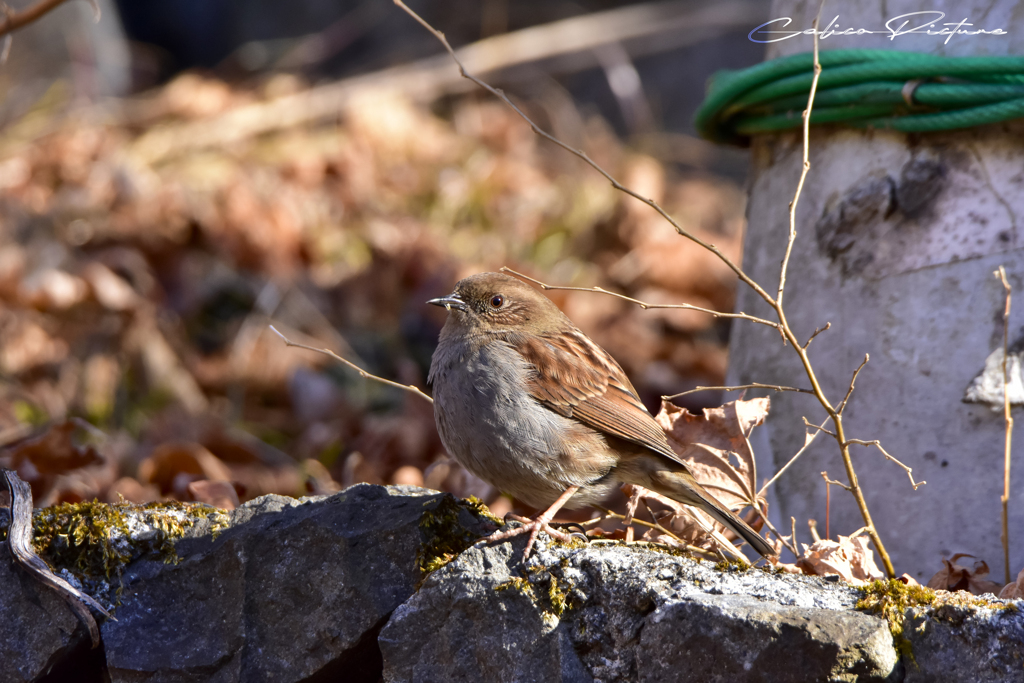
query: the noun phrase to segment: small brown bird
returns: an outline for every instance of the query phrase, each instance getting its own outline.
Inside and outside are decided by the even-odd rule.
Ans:
[[[519,500],[546,511],[522,527],[489,536],[493,542],[529,532],[525,558],[540,530],[565,540],[566,535],[548,525],[561,507],[575,508],[597,503],[623,482],[638,485],[704,511],[745,540],[762,556],[775,556],[772,547],[750,527],[699,485],[668,442],[664,432],[645,408],[617,361],[580,331],[545,295],[518,279],[499,273],[482,273],[460,280],[451,295],[429,301],[450,311],[432,359],[428,382],[433,387],[435,423],[448,453],[473,474]]]

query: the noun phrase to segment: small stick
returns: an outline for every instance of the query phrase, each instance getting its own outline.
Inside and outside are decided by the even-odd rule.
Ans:
[[[1014,419],[1011,414],[1011,405],[1009,396],[1008,335],[1012,288],[1008,281],[1004,266],[1000,265],[998,269],[994,274],[1000,279],[1005,291],[1005,305],[1003,315],[1003,357],[1002,361],[1003,381],[1003,401],[1005,428],[1004,459],[1004,472],[1003,493],[1001,497],[1002,511],[1002,532],[1001,537],[1004,553],[1004,563],[1005,583],[1011,583],[1009,547],[1008,516],[1008,504],[1010,493],[1011,444]]]
[[[847,490],[850,490],[850,487],[838,481],[830,479],[827,475],[827,472],[822,472],[821,474],[825,480],[827,484],[839,486]]]
[[[699,386],[693,389],[676,394],[667,396],[662,396],[663,399],[668,400],[703,391],[713,390],[732,391],[756,388],[770,389],[778,392],[785,391],[804,393],[814,395],[813,391],[809,389],[797,388],[786,386],[765,384],[755,383],[733,386]]]
[[[837,409],[837,412],[841,414],[845,407],[854,390],[856,379],[861,371],[869,361],[870,356],[866,353],[863,361],[853,373],[847,392]]]
[[[821,474],[826,483],[826,538],[830,540],[830,481],[827,474],[824,470]]]
[[[90,596],[76,588],[60,576],[56,575],[50,567],[33,549],[31,540],[32,534],[32,494],[30,486],[19,477],[14,470],[0,469],[0,473],[5,481],[10,494],[10,511],[11,519],[7,537],[7,543],[10,553],[16,564],[42,583],[57,591],[86,626],[89,631],[93,649],[100,644],[100,635],[98,625],[86,605],[91,606],[108,618],[114,619],[102,605]]]
[[[322,349],[294,342],[289,339],[273,326],[273,325],[269,325],[270,329],[280,337],[287,346],[305,349],[326,355],[354,370],[363,378],[372,380],[407,391],[421,397],[431,403],[433,403],[433,399],[417,387],[413,385],[406,385],[383,378],[372,374],[364,370],[358,366],[328,349]]]
[[[659,524],[653,524],[637,518],[633,518],[632,523],[636,524],[660,531],[677,540],[683,547],[687,551],[699,554],[710,559],[718,559],[717,556],[704,549],[688,544],[666,528]],[[603,513],[602,519],[607,518],[624,520],[625,516],[614,512],[608,509],[597,506],[592,506]]]
[[[768,481],[764,484],[758,493],[758,497],[762,497],[766,489],[773,483],[801,456],[817,437],[818,433],[827,432],[824,427],[828,419],[819,426],[816,426],[816,431],[805,435],[805,443],[791,459]]]
[[[821,538],[817,530],[817,524],[816,520],[812,519],[808,519],[808,524],[810,532],[814,541],[817,542],[821,540]]]
[[[716,317],[741,319],[766,325],[771,327],[778,328],[779,324],[771,321],[746,314],[742,312],[738,313],[726,313],[687,304],[652,304],[615,292],[603,288],[599,286],[588,287],[561,286],[548,284],[504,266],[499,271],[509,273],[519,278],[532,283],[547,291],[581,291],[598,293],[608,295],[637,305],[643,309],[676,309],[693,310],[706,313]]]
[[[806,417],[802,417],[805,426],[813,429],[819,432],[827,434],[831,436],[836,437],[835,433],[823,427],[809,422]]]
[[[912,468],[908,467],[886,451],[881,445],[879,440],[871,440],[869,441],[857,439],[848,439],[845,443],[866,446],[876,446],[882,453],[886,459],[894,463],[903,469],[907,473],[914,490],[927,483],[926,481],[916,482],[912,475]]]
[[[830,329],[832,323],[827,322],[825,326],[821,328],[816,328],[815,332],[809,337],[807,341],[802,348],[806,350],[815,337],[824,332]]]
[[[791,516],[791,538],[793,546],[795,547],[797,546],[796,533],[796,520],[794,516]]]
[[[58,6],[62,4],[66,0],[41,0],[41,1],[19,12],[15,12],[6,7],[5,17],[0,21],[0,36],[6,35],[21,28],[38,19]]]

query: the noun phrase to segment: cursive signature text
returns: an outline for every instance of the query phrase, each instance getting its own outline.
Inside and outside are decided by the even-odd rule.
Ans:
[[[839,23],[839,14],[835,16],[824,29],[817,29],[818,37],[823,40],[835,36],[856,36],[874,34],[887,34],[891,41],[900,36],[915,34],[934,36],[945,36],[944,45],[955,35],[1008,35],[1002,28],[990,29],[972,29],[974,25],[965,18],[961,21],[940,23],[946,16],[942,11],[919,11],[900,15],[887,20],[884,29],[872,30],[861,28],[840,28]],[[748,35],[749,40],[758,43],[775,43],[802,35],[814,35],[816,29],[812,28],[802,30],[769,30],[765,27],[777,26],[784,29],[792,23],[791,17],[780,17],[755,27]],[[757,36],[774,35],[774,37],[762,39]]]

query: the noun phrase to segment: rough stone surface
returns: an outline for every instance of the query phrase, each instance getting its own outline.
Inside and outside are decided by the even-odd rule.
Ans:
[[[654,549],[603,542],[577,547],[548,544],[546,535],[526,567],[520,561],[524,540],[467,550],[444,565],[437,557],[494,528],[473,506],[445,494],[414,488],[358,485],[334,496],[302,499],[266,495],[231,513],[231,527],[214,538],[190,536],[177,543],[180,564],[165,564],[152,554],[129,564],[116,621],[102,624],[103,648],[89,650],[85,632],[59,596],[21,575],[0,546],[0,681],[69,680],[83,681],[397,681],[863,681],[1024,681],[1024,603],[989,602],[977,607],[960,594],[948,595],[938,608],[911,608],[898,645],[913,654],[900,661],[886,621],[853,609],[862,594],[852,587],[822,579],[714,566]],[[439,568],[425,579],[420,566],[433,560]]]
[[[906,683],[923,683],[929,681],[972,681],[978,683],[1024,683],[1024,601],[1015,601],[1016,609],[996,609],[981,607],[963,607],[943,606],[936,610],[914,609],[908,610],[904,634],[909,641],[915,660],[907,664]]]
[[[706,681],[899,681],[902,672],[886,622],[850,609],[859,597],[858,591],[816,579],[774,575],[758,570],[721,572],[713,566],[653,550],[615,546],[580,548],[545,546],[524,571],[518,560],[521,544],[470,550],[429,578],[417,594],[395,611],[379,637],[386,681]]]
[[[53,590],[41,584],[13,564],[6,543],[0,545],[0,681],[11,683],[36,680],[50,671],[72,653],[88,647],[89,635],[62,598]]]
[[[234,526],[215,539],[187,539],[177,545],[182,562],[170,566],[156,560],[135,561],[128,569],[116,622],[105,622],[102,630],[111,681],[301,681],[315,675],[352,681],[377,680],[380,667],[375,635],[393,609],[412,595],[421,576],[416,560],[424,535],[419,525],[423,515],[451,496],[421,489],[359,485],[327,498],[297,500],[268,495],[234,511]],[[459,521],[481,534],[487,529],[467,508],[460,508]]]

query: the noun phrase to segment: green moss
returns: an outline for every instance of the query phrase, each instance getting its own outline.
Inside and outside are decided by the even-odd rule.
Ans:
[[[743,560],[736,558],[727,558],[729,559],[724,559],[715,564],[715,569],[721,572],[733,571],[734,570],[744,572],[749,570],[753,567],[751,564]]]
[[[480,500],[474,497],[467,499],[458,499],[445,495],[436,504],[434,499],[427,502],[424,506],[433,506],[424,511],[420,519],[419,526],[423,533],[424,537],[417,554],[417,564],[425,576],[441,568],[475,543],[481,536],[469,530],[459,518],[462,511],[468,511],[478,519],[486,520],[500,526],[503,522],[492,514]]]
[[[495,591],[500,591],[515,590],[520,592],[530,598],[533,602],[537,602],[537,596],[532,584],[528,579],[520,577],[511,577],[509,580],[495,587]]]
[[[124,565],[138,557],[154,551],[168,563],[180,561],[173,544],[202,519],[210,520],[214,535],[228,526],[226,511],[195,503],[164,502],[139,505],[126,502],[110,504],[93,501],[73,504],[66,503],[36,511],[33,522],[33,543],[35,550],[53,566],[66,568],[82,576],[111,578],[120,574]]]
[[[888,623],[898,651],[910,661],[914,661],[910,640],[905,634],[905,613],[908,608],[917,607],[931,608],[931,618],[958,624],[965,618],[964,608],[984,608],[1002,610],[1017,610],[1016,605],[1004,602],[993,602],[962,591],[953,592],[939,591],[918,585],[907,585],[895,579],[885,581],[875,581],[860,589],[864,595],[856,604],[857,609],[882,616]]]
[[[545,615],[559,620],[568,611],[582,606],[582,600],[575,584],[560,572],[569,566],[569,558],[565,557],[556,565],[549,567],[534,564],[526,569],[527,577],[513,577],[494,588],[498,591],[516,590],[528,597],[540,610]],[[546,583],[546,589],[542,588]]]

